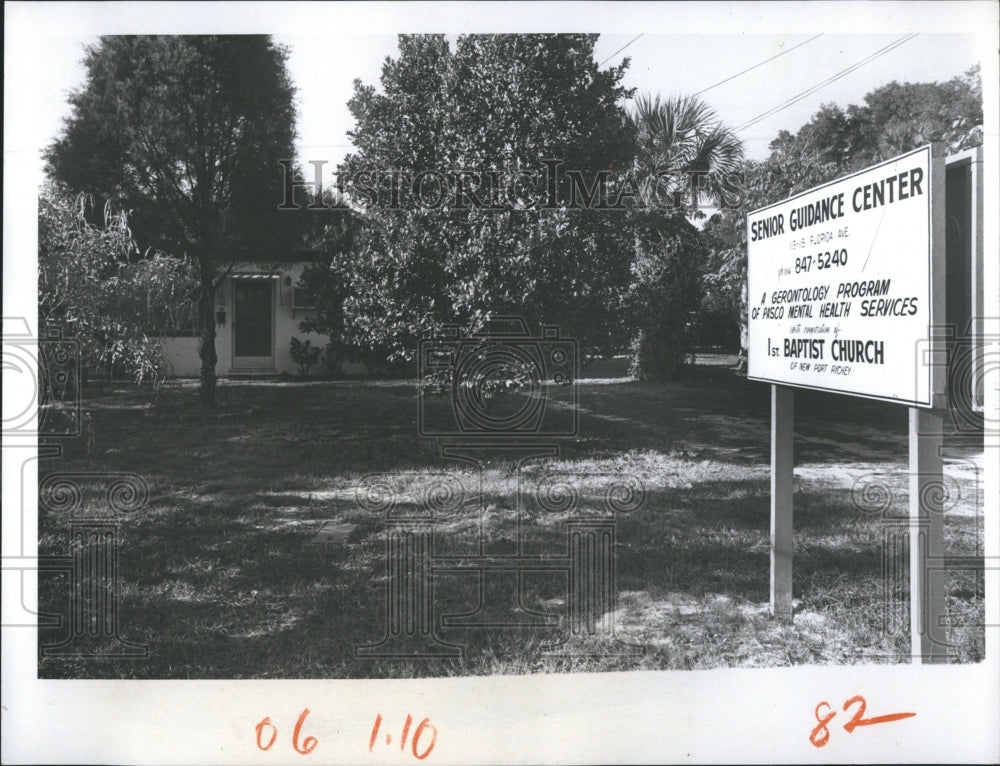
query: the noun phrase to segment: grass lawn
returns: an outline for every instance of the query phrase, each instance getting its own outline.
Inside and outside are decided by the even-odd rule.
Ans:
[[[561,455],[517,469],[512,459],[493,459],[480,472],[467,463],[440,458],[434,442],[419,438],[414,382],[226,382],[219,387],[219,413],[202,413],[192,381],[165,388],[157,398],[126,384],[93,383],[84,400],[94,422],[94,449],[40,462],[39,474],[121,472],[140,474],[150,489],[146,506],[119,519],[120,636],[149,647],[147,659],[40,659],[39,677],[180,678],[299,678],[390,677],[910,661],[905,577],[887,594],[882,570],[886,517],[907,515],[907,414],[904,407],[813,393],[796,394],[795,619],[787,626],[768,616],[769,556],[769,389],[705,359],[682,384],[658,385],[608,378],[580,382],[580,436],[565,441]],[[465,647],[461,659],[356,659],[354,646],[379,641],[386,628],[386,514],[358,502],[357,488],[374,473],[395,486],[398,502],[413,500],[447,481],[466,493],[434,517],[435,554],[507,553],[516,548],[519,523],[522,550],[550,563],[566,553],[567,520],[596,511],[611,479],[628,477],[642,485],[641,503],[615,517],[616,603],[589,635],[568,636],[567,572],[557,569],[524,572],[519,604],[531,614],[549,614],[552,626],[512,628],[441,626],[441,617],[476,611],[481,585],[476,571],[436,572],[433,616],[442,640]],[[982,555],[982,452],[946,438],[946,476],[953,493],[946,518],[947,554]],[[948,571],[949,660],[976,663],[984,654],[982,572]],[[517,492],[553,472],[580,494],[574,512],[532,507],[517,519]],[[70,514],[42,509],[39,520],[39,554],[67,555]],[[67,574],[50,572],[40,577],[40,607],[45,612],[67,613]],[[512,575],[493,571],[484,585],[496,610],[512,603]],[[889,494],[877,509],[852,502],[852,489],[884,484]],[[84,502],[100,504],[100,477],[82,476]],[[40,644],[58,643],[66,628],[42,628]]]

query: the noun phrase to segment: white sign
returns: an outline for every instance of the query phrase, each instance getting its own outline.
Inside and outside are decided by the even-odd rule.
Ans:
[[[932,403],[932,367],[927,360],[929,329],[938,307],[933,306],[932,167],[931,146],[926,147],[748,214],[748,376],[753,379],[925,406]]]

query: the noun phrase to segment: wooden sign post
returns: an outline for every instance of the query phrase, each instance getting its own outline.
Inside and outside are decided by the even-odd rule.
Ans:
[[[786,386],[772,385],[771,390],[771,506],[770,529],[770,602],[772,615],[776,618],[790,622],[793,616],[792,595],[792,570],[794,550],[793,532],[794,404],[794,390]]]
[[[929,331],[925,342],[916,350],[916,354],[928,354],[935,359],[915,359],[916,370],[929,368],[932,408],[909,407],[909,525],[911,661],[940,664],[947,661],[944,537],[944,502],[946,493],[943,476],[943,410],[947,406],[946,387],[946,365],[947,351],[941,338],[946,319],[945,304],[945,159],[942,144],[933,144],[929,171],[931,191],[929,253],[931,304]]]
[[[930,663],[945,662],[947,658],[944,618],[946,614],[944,556],[944,489],[941,451],[943,419],[939,411],[913,407],[909,412],[909,522],[911,659]]]

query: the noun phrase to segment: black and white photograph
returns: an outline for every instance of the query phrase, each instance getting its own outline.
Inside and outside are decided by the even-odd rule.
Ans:
[[[1000,525],[1000,313],[998,207],[998,7],[991,3],[13,3],[5,5],[3,413],[3,750],[5,763],[301,763],[872,762],[994,762],[1000,755]]]

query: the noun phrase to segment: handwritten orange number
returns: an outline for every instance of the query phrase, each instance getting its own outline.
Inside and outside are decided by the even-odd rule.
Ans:
[[[307,736],[303,741],[300,748],[299,739],[302,726],[309,713],[309,709],[305,708],[300,715],[294,728],[293,733],[293,746],[295,750],[301,754],[308,754],[317,746],[318,742],[316,738],[312,736]]]
[[[849,721],[843,724],[843,729],[849,733],[853,732],[856,727],[892,722],[915,716],[915,712],[906,712],[889,714],[865,719],[863,717],[867,704],[863,696],[857,695],[844,702],[842,711],[847,712],[851,706],[857,705],[856,711]],[[818,748],[825,746],[830,738],[828,724],[837,714],[825,700],[816,706],[814,714],[818,724],[813,729],[809,737],[811,743]],[[825,707],[827,711],[821,717],[820,707]]]
[[[436,727],[430,723],[429,718],[424,718],[417,727],[412,744],[412,753],[417,759],[422,760],[428,756],[436,743],[437,734],[438,732]],[[418,753],[418,742],[426,727],[429,727],[432,731],[432,739],[422,754]]]
[[[369,752],[372,752],[378,733],[378,731],[382,721],[382,717],[381,714],[377,714],[372,730],[370,738],[369,747]]]
[[[832,710],[827,702],[823,701],[816,706],[814,713],[816,718],[819,723],[812,731],[810,735],[810,741],[817,748],[822,747],[829,741],[830,735],[827,725],[836,716],[836,711]],[[821,717],[820,710],[824,705],[829,712]]]
[[[417,725],[411,744],[411,751],[414,757],[420,760],[427,758],[435,745],[438,732],[437,728],[431,723],[429,718],[425,718]],[[400,751],[405,750],[406,745],[413,719],[411,715],[407,715],[401,734],[400,745]],[[373,726],[369,742],[369,752],[372,752],[377,740],[382,718],[381,714],[377,714]],[[418,751],[418,743],[427,728],[431,730],[431,740],[422,753]],[[387,734],[385,740],[387,746],[392,740],[392,734]]]
[[[271,722],[269,717],[264,717],[256,726],[257,746],[264,751],[268,750],[274,743],[277,736],[277,730]],[[271,736],[266,745],[262,743],[262,735],[264,727],[271,727]]]
[[[850,733],[858,726],[864,726],[890,722],[907,718],[913,717],[917,714],[913,712],[896,713],[864,719],[862,717],[866,709],[866,701],[860,694],[846,701],[843,707],[845,713],[851,705],[858,703],[859,706],[857,711],[850,721],[844,724],[843,728]]]
[[[258,748],[264,751],[269,750],[275,743],[278,733],[277,727],[271,721],[270,717],[265,717],[255,726],[257,744]],[[314,736],[308,736],[300,743],[301,730],[304,722],[310,711],[306,707],[300,715],[293,731],[292,744],[295,750],[301,754],[307,754],[316,748],[318,741]],[[270,728],[270,738],[264,744],[263,737],[265,728]]]

